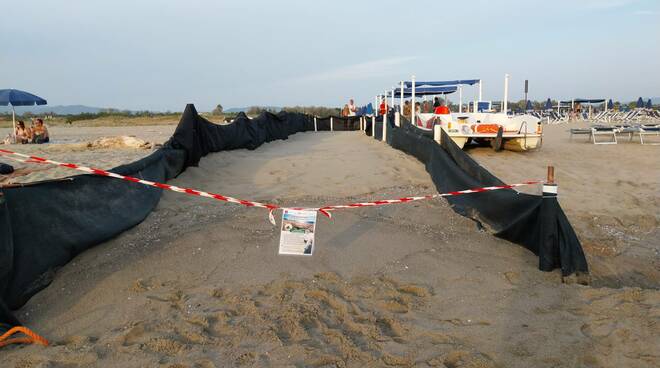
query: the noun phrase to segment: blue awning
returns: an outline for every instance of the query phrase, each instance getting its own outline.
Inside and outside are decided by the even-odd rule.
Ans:
[[[473,85],[481,81],[478,79],[470,79],[466,80],[461,80],[439,81],[415,81],[415,86],[446,86],[469,85]],[[404,84],[406,88],[412,87],[412,81],[405,81]]]
[[[434,95],[438,95],[449,94],[453,93],[457,91],[457,86],[439,86],[437,87],[415,87],[415,96]],[[412,97],[412,88],[404,88],[404,97]],[[394,96],[396,97],[400,96],[401,91],[399,87],[394,90]],[[387,95],[391,97],[391,91]]]

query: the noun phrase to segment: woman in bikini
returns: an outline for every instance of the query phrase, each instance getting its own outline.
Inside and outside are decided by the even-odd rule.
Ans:
[[[14,130],[15,142],[17,144],[24,144],[29,143],[30,135],[30,129],[25,127],[25,125],[23,121],[18,121],[16,125],[15,132]]]

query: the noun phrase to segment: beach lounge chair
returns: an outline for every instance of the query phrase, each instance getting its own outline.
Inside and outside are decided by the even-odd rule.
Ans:
[[[616,134],[620,130],[615,127],[607,126],[592,126],[590,136],[592,143],[596,145],[605,144],[617,144],[617,138]],[[601,136],[610,138],[604,141],[600,141],[596,138]]]
[[[651,136],[660,137],[660,125],[655,125],[651,126],[645,125],[641,125],[638,132],[640,139],[640,143],[643,145],[647,144],[650,145],[660,145],[660,142],[645,143],[644,141],[644,137],[647,136]]]
[[[590,135],[591,133],[591,128],[572,128],[569,130],[570,134],[569,140],[572,140],[573,135]]]

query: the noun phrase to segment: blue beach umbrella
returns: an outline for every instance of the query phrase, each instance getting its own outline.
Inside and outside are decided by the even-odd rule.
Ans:
[[[638,108],[643,108],[644,106],[644,102],[642,98],[643,97],[639,97],[637,101],[636,106]]]
[[[608,103],[607,101],[607,108],[609,109],[613,109],[614,107],[614,105],[612,99],[609,99]]]
[[[531,101],[529,100],[528,100],[526,105],[526,109],[527,111],[531,111],[533,110],[533,106]]]
[[[648,109],[652,109],[652,103],[651,99],[648,99],[646,104],[646,108]]]
[[[550,98],[548,98],[545,104],[545,110],[552,110],[552,103]]]
[[[15,113],[14,106],[23,106],[46,105],[47,101],[40,97],[27,92],[13,89],[2,89],[0,92],[0,106],[4,106],[11,105],[12,109],[12,117],[14,130],[15,132]]]

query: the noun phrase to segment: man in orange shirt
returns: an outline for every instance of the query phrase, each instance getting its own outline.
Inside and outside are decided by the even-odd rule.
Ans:
[[[386,115],[387,111],[387,103],[386,98],[384,98],[381,103],[379,107],[379,114],[382,115]]]
[[[437,106],[434,111],[434,114],[449,114],[450,112],[448,107],[443,104],[445,103],[441,103],[440,106]]]

